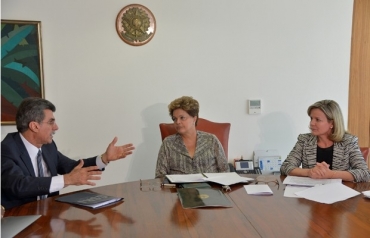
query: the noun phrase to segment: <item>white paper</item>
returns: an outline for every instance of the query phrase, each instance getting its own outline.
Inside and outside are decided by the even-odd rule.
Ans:
[[[273,193],[270,187],[266,184],[260,184],[258,185],[244,185],[244,187],[247,193],[253,195],[272,195]]]
[[[361,192],[363,193],[365,197],[370,198],[370,190],[369,191],[365,191]]]
[[[201,174],[173,174],[171,175],[166,175],[170,182],[175,183],[182,183],[199,182],[204,182],[204,176]]]
[[[200,174],[202,173],[196,174],[178,174],[166,175],[170,182],[175,183],[181,183],[200,182],[214,182],[223,185],[230,185],[238,183],[253,181],[255,179],[251,178],[243,177],[234,172],[230,172],[226,173],[208,173]]]
[[[298,198],[299,196],[294,193],[301,191],[302,191],[311,187],[303,186],[297,186],[287,185],[285,188],[284,193],[284,197],[294,197]]]
[[[230,172],[226,173],[205,173],[203,174],[209,178],[204,178],[204,180],[217,183],[223,185],[230,185],[239,183],[243,183],[255,180],[252,178],[243,177],[234,172]]]
[[[295,185],[300,186],[306,186],[311,187],[317,185],[321,185],[335,183],[340,183],[343,181],[340,179],[314,179],[307,177],[289,176],[288,176],[284,179],[283,184]]]
[[[322,203],[331,204],[336,202],[345,200],[352,197],[356,196],[360,194],[359,192],[350,188],[346,186],[341,183],[333,183],[329,184],[312,187],[295,193],[297,196],[310,200]]]

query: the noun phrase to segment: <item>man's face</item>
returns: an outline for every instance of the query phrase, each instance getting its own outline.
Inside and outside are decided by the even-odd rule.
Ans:
[[[53,135],[58,128],[57,124],[55,123],[55,119],[52,111],[47,109],[45,109],[44,112],[44,119],[41,123],[37,123],[39,124],[39,129],[37,135],[37,143],[42,145],[43,144],[48,144],[52,142],[53,136]]]

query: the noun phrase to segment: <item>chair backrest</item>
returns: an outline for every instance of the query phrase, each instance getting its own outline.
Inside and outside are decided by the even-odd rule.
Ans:
[[[196,128],[198,130],[214,134],[219,140],[223,147],[226,157],[227,159],[228,157],[228,144],[230,128],[231,124],[229,123],[221,123],[213,122],[199,117]],[[176,134],[177,132],[175,128],[174,123],[160,123],[159,125],[161,133],[162,140],[168,136],[171,135]]]
[[[366,163],[367,161],[369,156],[370,148],[368,147],[360,147],[360,149],[362,153],[365,160]]]

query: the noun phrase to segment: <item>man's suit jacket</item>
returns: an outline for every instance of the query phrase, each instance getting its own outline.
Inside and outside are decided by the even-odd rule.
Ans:
[[[35,174],[30,157],[24,144],[19,134],[20,133],[9,133],[1,143],[1,204],[7,209],[37,200],[37,196],[48,194],[48,196],[58,195],[60,192],[49,193],[51,182],[51,177],[37,177]],[[41,149],[43,158],[50,172],[51,176],[54,176],[66,174],[72,171],[74,167],[78,165],[79,161],[71,159],[65,156],[58,151],[54,141],[50,144],[43,145]],[[84,167],[92,166],[96,166],[96,157],[84,159]]]

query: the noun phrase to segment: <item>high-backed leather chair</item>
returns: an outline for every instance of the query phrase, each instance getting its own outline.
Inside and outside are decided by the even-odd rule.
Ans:
[[[366,163],[367,161],[369,156],[370,148],[368,147],[360,147],[360,149],[362,153],[365,160]]]
[[[214,134],[218,139],[222,145],[226,156],[227,159],[228,157],[228,145],[229,135],[231,124],[229,123],[223,123],[213,122],[199,117],[196,128],[198,130]],[[159,125],[161,133],[162,140],[168,136],[177,133],[174,123],[160,123]]]

